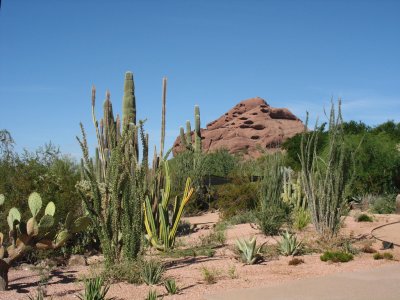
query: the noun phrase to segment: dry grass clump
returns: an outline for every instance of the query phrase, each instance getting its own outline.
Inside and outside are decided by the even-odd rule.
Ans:
[[[295,258],[291,259],[288,263],[288,265],[291,265],[296,266],[304,263],[304,260],[299,258]]]

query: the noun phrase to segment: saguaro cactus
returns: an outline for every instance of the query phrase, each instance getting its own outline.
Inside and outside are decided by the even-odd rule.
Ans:
[[[67,216],[66,221],[62,229],[57,234],[53,234],[54,216],[56,208],[53,202],[49,202],[46,207],[44,213],[41,218],[38,217],[42,206],[42,200],[39,194],[35,192],[28,197],[28,205],[31,212],[32,216],[26,223],[21,220],[21,215],[18,209],[14,207],[10,209],[7,219],[9,227],[10,247],[4,248],[4,235],[0,232],[0,290],[6,290],[8,283],[8,271],[12,263],[22,257],[30,249],[34,248],[42,250],[55,249],[60,247],[75,233],[85,229],[89,225],[90,219],[86,216],[75,219],[70,215]],[[2,205],[5,199],[4,195],[0,195],[0,205]]]

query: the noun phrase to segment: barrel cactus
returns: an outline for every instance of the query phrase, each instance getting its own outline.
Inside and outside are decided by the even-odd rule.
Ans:
[[[46,206],[42,215],[40,213],[43,205],[41,197],[37,192],[32,192],[28,199],[28,204],[32,217],[26,222],[22,221],[21,214],[18,209],[14,207],[9,210],[7,220],[9,227],[9,234],[10,240],[5,249],[4,233],[0,233],[0,290],[6,290],[8,283],[8,271],[12,263],[23,257],[26,252],[30,249],[38,249],[42,250],[55,249],[60,247],[75,233],[85,229],[89,225],[90,219],[84,216],[74,219],[72,215],[67,215],[65,224],[61,230],[57,233],[54,232],[54,216],[56,209],[54,202],[49,202]],[[0,195],[0,205],[4,204],[5,200],[4,195]]]

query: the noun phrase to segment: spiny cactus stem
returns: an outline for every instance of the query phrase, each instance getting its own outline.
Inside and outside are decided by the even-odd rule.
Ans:
[[[163,157],[164,148],[165,138],[165,127],[166,103],[166,99],[167,83],[167,79],[168,78],[164,77],[162,83],[162,116],[161,133],[160,152],[160,157]]]
[[[102,170],[104,178],[106,177],[105,168],[105,162],[104,147],[102,139],[100,135],[99,129],[98,122],[96,118],[95,109],[95,97],[96,91],[94,87],[92,89],[92,119],[95,126],[96,131],[96,135],[99,147],[99,157],[101,162],[102,168],[101,167]]]

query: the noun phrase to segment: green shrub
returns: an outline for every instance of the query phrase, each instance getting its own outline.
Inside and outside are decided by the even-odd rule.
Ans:
[[[279,250],[282,255],[287,256],[291,255],[293,256],[297,254],[301,251],[302,246],[302,242],[298,242],[296,236],[293,234],[291,234],[287,231],[281,235],[282,240],[278,243],[279,247]]]
[[[206,235],[200,237],[200,243],[202,247],[207,246],[212,247],[221,246],[225,244],[226,240],[226,230],[224,226],[218,225],[220,223],[217,223],[216,227],[212,230]]]
[[[373,222],[373,218],[370,216],[366,214],[362,213],[363,214],[358,214],[360,215],[356,216],[356,221],[359,222]]]
[[[141,262],[137,260],[135,261],[126,261],[112,265],[106,265],[104,270],[102,271],[101,276],[104,280],[109,280],[117,282],[125,281],[132,284],[139,284],[143,282],[141,276]]]
[[[168,294],[173,295],[178,293],[179,292],[179,288],[177,287],[175,279],[166,279],[164,282],[164,286],[166,289],[168,293]]]
[[[229,219],[229,224],[234,225],[249,223],[257,223],[257,213],[253,210],[249,210],[251,211],[246,211],[242,213],[235,215],[230,218]]]
[[[396,207],[395,200],[396,196],[392,194],[389,194],[385,195],[381,195],[376,197],[372,199],[370,204],[372,212],[378,214],[389,214],[393,213],[396,209]]]
[[[393,258],[394,258],[392,254],[388,252],[383,253],[383,254],[379,252],[377,252],[373,254],[373,258],[376,260],[386,259],[387,260],[393,260]]]
[[[282,208],[276,205],[270,205],[272,206],[265,207],[263,211],[257,214],[258,218],[257,219],[258,224],[262,232],[266,235],[278,235],[281,228],[287,219],[287,213],[284,208]]]
[[[301,207],[297,207],[299,208],[294,209],[292,213],[292,225],[294,229],[302,231],[311,221],[311,216],[308,210]]]
[[[106,296],[110,287],[109,283],[105,285],[102,277],[96,277],[94,278],[85,279],[84,282],[85,289],[83,294],[79,295],[78,296],[79,299],[84,300],[98,300],[115,299],[113,298],[106,298]]]
[[[240,215],[248,211],[255,209],[257,205],[257,183],[249,182],[244,179],[235,178],[233,183],[225,184],[217,186],[215,194],[216,202],[216,207],[220,210],[223,219],[228,220],[236,215]]]
[[[202,267],[201,271],[203,276],[204,281],[208,284],[212,284],[216,283],[219,275],[220,275],[220,271],[214,268],[214,269],[209,268],[205,267]]]
[[[337,262],[348,262],[351,260],[353,260],[354,256],[350,253],[338,251],[327,251],[320,256],[321,261],[328,262],[326,261]]]
[[[145,299],[146,300],[157,300],[158,296],[157,291],[155,290],[149,290],[149,291]]]
[[[163,265],[160,261],[154,259],[150,259],[148,260],[143,260],[141,264],[141,279],[148,285],[152,285],[157,284],[160,282],[165,271],[165,269]]]

